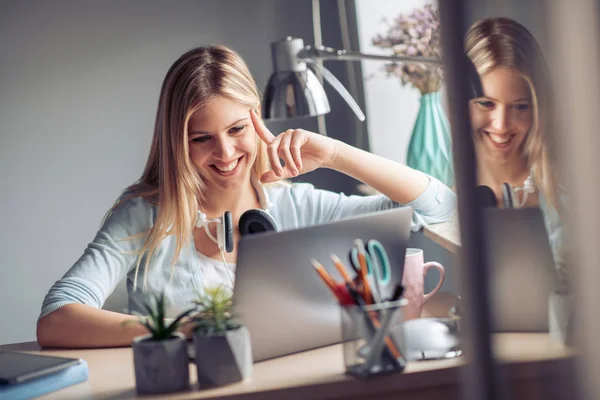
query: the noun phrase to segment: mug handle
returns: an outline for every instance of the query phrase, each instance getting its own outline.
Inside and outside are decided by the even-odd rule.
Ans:
[[[440,273],[440,278],[435,288],[429,293],[424,295],[423,300],[425,302],[429,300],[441,287],[444,281],[445,276],[445,272],[444,268],[440,263],[431,261],[433,262],[428,262],[423,265],[423,276],[425,277],[429,268],[432,267],[438,269]]]

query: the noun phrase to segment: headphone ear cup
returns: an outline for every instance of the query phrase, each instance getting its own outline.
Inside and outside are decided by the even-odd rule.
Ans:
[[[232,215],[230,211],[226,211],[223,216],[223,224],[225,244],[225,249],[228,253],[232,252],[234,247],[233,228]]]
[[[269,231],[277,231],[277,224],[271,215],[265,211],[260,209],[251,209],[242,214],[239,221],[240,236]]]

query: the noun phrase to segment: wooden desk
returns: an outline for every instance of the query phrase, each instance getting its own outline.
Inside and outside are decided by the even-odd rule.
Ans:
[[[427,237],[447,250],[453,253],[457,253],[461,245],[460,242],[460,233],[458,215],[454,214],[448,221],[441,223],[424,226],[422,230],[425,237]]]
[[[252,377],[248,381],[208,390],[199,390],[193,385],[190,391],[151,398],[188,399],[224,398],[231,399],[355,399],[375,398],[380,399],[460,399],[460,367],[466,361],[462,358],[430,361],[410,362],[404,372],[367,379],[354,378],[344,374],[341,344],[327,347],[254,364]],[[496,354],[506,370],[506,374],[517,386],[515,398],[532,399],[556,398],[557,384],[564,388],[564,371],[571,369],[572,354],[570,350],[552,342],[547,334],[497,334],[493,341]],[[18,350],[44,354],[84,358],[90,367],[90,381],[47,395],[43,399],[84,399],[88,398],[117,399],[136,397],[132,352],[130,348],[76,350],[41,350],[35,342],[1,346],[0,349]],[[191,381],[196,383],[195,367],[190,365]],[[536,397],[547,393],[553,395],[548,397]]]

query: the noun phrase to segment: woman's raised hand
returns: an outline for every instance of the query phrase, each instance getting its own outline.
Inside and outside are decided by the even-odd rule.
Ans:
[[[291,129],[274,136],[265,125],[254,109],[250,113],[254,127],[261,140],[266,143],[271,169],[260,178],[263,183],[273,182],[279,180],[294,177],[314,170],[320,167],[330,167],[336,152],[336,141],[330,138],[308,131],[300,129]],[[284,162],[286,166],[282,166],[280,159]]]

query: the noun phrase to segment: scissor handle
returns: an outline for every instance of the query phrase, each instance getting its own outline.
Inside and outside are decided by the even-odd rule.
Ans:
[[[376,240],[369,240],[366,245],[365,257],[367,262],[368,271],[368,275],[372,277],[375,273],[375,278],[383,285],[388,284],[391,278],[391,273],[389,260],[386,252],[382,244]],[[352,267],[358,272],[360,271],[360,263],[358,259],[358,248],[353,247],[350,254]]]
[[[366,245],[367,251],[371,258],[374,270],[376,270],[377,275],[382,274],[376,277],[380,282],[380,283],[385,285],[389,283],[391,279],[391,274],[390,263],[386,252],[383,246],[379,241],[375,240],[369,240]]]

